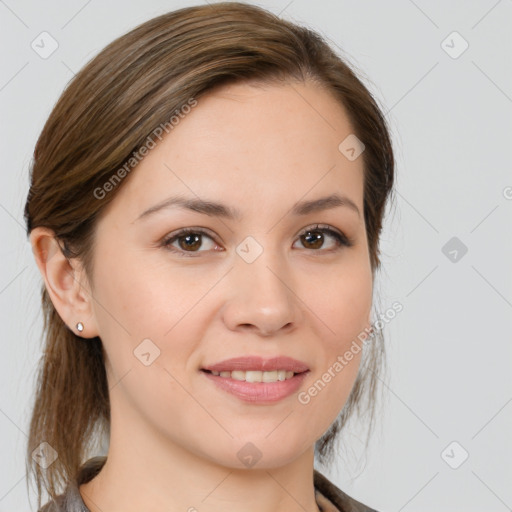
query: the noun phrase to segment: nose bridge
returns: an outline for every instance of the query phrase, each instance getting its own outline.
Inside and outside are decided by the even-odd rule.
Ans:
[[[290,277],[288,272],[284,263],[284,255],[282,254],[278,245],[275,246],[269,242],[272,237],[268,236],[264,239],[260,236],[258,241],[255,237],[249,236],[242,242],[238,245],[237,250],[238,258],[235,266],[237,274],[245,281],[257,289],[261,297],[268,295],[267,300],[287,299],[289,291],[284,282]]]

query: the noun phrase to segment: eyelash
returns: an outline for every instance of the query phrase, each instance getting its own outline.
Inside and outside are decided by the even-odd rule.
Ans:
[[[182,237],[192,234],[204,235],[211,239],[216,243],[212,236],[207,232],[200,228],[185,228],[164,239],[161,245],[172,252],[174,252],[184,257],[196,257],[197,253],[206,252],[204,251],[184,251],[171,246],[172,243]],[[330,253],[340,250],[344,247],[353,247],[353,240],[344,235],[343,233],[333,229],[329,226],[316,225],[305,229],[297,236],[301,237],[309,232],[320,232],[332,236],[337,242],[337,248],[324,251]],[[320,249],[306,249],[306,250],[319,252],[323,251]]]

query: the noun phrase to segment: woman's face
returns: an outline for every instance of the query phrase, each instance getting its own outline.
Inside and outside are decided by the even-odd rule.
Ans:
[[[146,437],[230,467],[244,467],[245,454],[259,459],[258,467],[274,467],[286,464],[312,447],[333,422],[347,400],[357,375],[361,352],[354,353],[351,362],[343,357],[355,339],[370,325],[372,279],[363,212],[363,160],[343,142],[353,131],[341,106],[316,84],[269,85],[258,89],[245,83],[225,87],[198,99],[198,103],[127,177],[122,189],[99,221],[91,287],[91,317],[83,319],[86,326],[94,325],[105,346],[112,413],[112,433],[130,430],[130,436]],[[264,360],[285,356],[301,362],[308,371],[281,382],[286,364],[278,361],[276,372],[260,376],[276,383],[241,382],[240,378],[260,378],[259,373],[210,375],[204,369],[231,358],[259,357]],[[173,197],[189,203],[190,208],[176,204],[142,214]],[[315,201],[335,194],[353,203],[351,207],[332,200],[315,206]],[[227,364],[229,368],[269,368],[249,361],[248,367]],[[336,232],[352,241],[351,247],[338,240]],[[184,227],[192,232],[177,236]],[[319,231],[326,225],[334,232]],[[224,213],[235,212],[239,215],[232,218]]]

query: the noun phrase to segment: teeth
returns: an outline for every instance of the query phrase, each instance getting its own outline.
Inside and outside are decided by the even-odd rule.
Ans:
[[[272,382],[283,381],[292,378],[294,375],[294,371],[278,370],[272,371],[231,371],[233,372],[225,371],[221,372],[215,371],[210,372],[214,375],[226,378],[231,378],[237,380],[249,382]]]

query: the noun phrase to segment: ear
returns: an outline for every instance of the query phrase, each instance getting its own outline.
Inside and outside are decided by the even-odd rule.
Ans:
[[[79,261],[75,258],[68,259],[64,254],[54,232],[48,228],[42,227],[35,227],[30,234],[30,241],[35,259],[54,307],[63,321],[75,334],[84,338],[92,338],[99,335],[92,305],[93,298],[90,291],[90,287],[84,271]],[[76,327],[77,322],[82,322],[84,329],[81,333]]]

